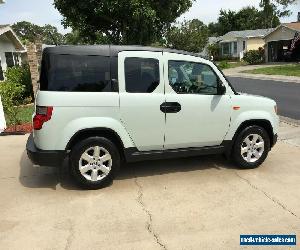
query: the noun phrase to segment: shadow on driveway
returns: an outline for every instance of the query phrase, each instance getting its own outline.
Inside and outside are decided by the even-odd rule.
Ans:
[[[148,161],[133,163],[123,163],[120,171],[116,179],[117,180],[133,179],[140,177],[163,175],[172,173],[196,171],[210,169],[215,169],[220,170],[224,168],[229,169],[236,169],[236,167],[229,161],[220,155],[212,155],[208,156],[201,156],[186,158],[159,160]],[[83,190],[76,185],[70,177],[68,165],[68,159],[65,160],[61,168],[43,167],[34,166],[28,158],[25,150],[20,158],[20,170],[19,181],[24,187],[31,188],[46,188],[56,190],[58,183],[63,188],[69,190]]]

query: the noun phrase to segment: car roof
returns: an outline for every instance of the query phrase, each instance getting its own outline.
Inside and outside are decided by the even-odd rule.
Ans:
[[[117,56],[119,52],[126,51],[144,51],[161,52],[165,52],[174,53],[199,57],[202,57],[197,54],[185,51],[165,48],[161,48],[142,46],[120,45],[64,45],[62,46],[48,47],[44,49],[44,54],[61,54],[59,55],[66,54],[76,55],[105,56],[113,56],[111,57]]]

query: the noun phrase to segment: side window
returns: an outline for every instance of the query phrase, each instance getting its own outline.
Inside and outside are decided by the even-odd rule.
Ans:
[[[170,86],[179,94],[194,94],[213,95],[217,95],[218,83],[218,77],[210,66],[204,64],[185,61],[169,61],[168,69],[169,82]]]
[[[233,53],[236,54],[237,52],[237,42],[232,43],[234,44],[234,49]]]
[[[1,58],[0,59],[0,81],[3,81],[4,79],[4,74],[2,69]]]
[[[6,61],[7,67],[13,67],[15,66],[13,54],[12,52],[5,52]]]
[[[131,57],[125,59],[125,84],[126,92],[133,93],[150,93],[154,91],[158,86],[160,81],[159,70],[159,62],[157,59],[149,58],[129,58]]]
[[[42,64],[42,70],[40,84],[40,90],[57,91],[89,92],[112,92],[110,81],[110,58],[102,56],[74,55],[50,55],[50,58],[44,58]]]

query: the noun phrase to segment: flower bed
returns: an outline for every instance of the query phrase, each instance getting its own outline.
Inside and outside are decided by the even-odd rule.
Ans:
[[[16,125],[16,130],[14,126],[10,126],[6,128],[4,132],[7,133],[13,133],[17,132],[18,134],[18,132],[31,133],[32,131],[32,124],[30,123],[22,123],[24,124]]]

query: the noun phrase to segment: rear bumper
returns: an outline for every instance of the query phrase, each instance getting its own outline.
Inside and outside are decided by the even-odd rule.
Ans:
[[[27,154],[32,163],[36,165],[46,166],[59,167],[66,156],[66,151],[62,150],[42,150],[38,148],[35,146],[32,133],[31,133],[27,141],[26,148]]]

